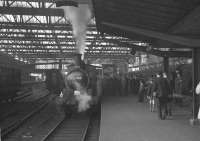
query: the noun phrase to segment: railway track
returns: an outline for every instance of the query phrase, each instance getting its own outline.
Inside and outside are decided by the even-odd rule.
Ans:
[[[46,97],[44,97],[32,104],[34,105],[26,107],[25,108],[24,112],[18,109],[14,111],[15,110],[13,110],[2,116],[1,123],[0,122],[1,130],[1,138],[5,138],[7,135],[15,130],[19,127],[26,121],[30,118],[35,114],[39,112],[48,104],[48,100],[44,100],[48,98]],[[13,109],[15,108],[14,106]],[[4,121],[5,119],[5,123]]]
[[[89,126],[87,132],[85,139],[85,141],[99,141],[100,126],[100,115],[101,117],[100,108],[98,112],[97,110],[97,113],[93,114],[93,116],[91,118]]]
[[[86,136],[87,131],[89,126],[90,118],[87,116],[73,116],[70,118],[65,118],[62,122],[61,124],[60,124],[53,130],[42,140],[41,141],[74,141],[84,141],[84,139]]]
[[[73,115],[69,118],[66,118],[59,124],[47,134],[47,136],[41,140],[39,141],[98,141],[99,139],[100,118],[100,114],[99,111],[96,113],[94,113],[90,115],[81,114],[77,114]]]
[[[1,108],[0,111],[1,115],[0,113],[0,123],[3,119],[4,120],[10,117],[10,116],[14,116],[21,112],[24,107],[25,105],[26,107],[26,108],[30,105],[38,105],[38,104],[42,102],[40,101],[45,101],[42,99],[46,99],[49,95],[47,95],[43,97],[37,99],[29,102],[28,104],[25,104],[25,102],[23,102],[23,99],[31,95],[29,90],[28,92],[21,96],[20,97],[20,98],[15,99],[15,102],[9,103],[0,103]],[[22,100],[21,102],[17,102],[17,100]]]
[[[22,125],[15,131],[11,133],[5,138],[4,137],[4,141],[98,141],[99,131],[99,114],[90,114],[92,115],[84,114],[74,114],[70,116],[66,117],[67,116],[61,116],[57,113],[53,112],[54,113],[51,112],[54,105],[49,104],[49,106],[33,117],[28,120],[27,122]]]

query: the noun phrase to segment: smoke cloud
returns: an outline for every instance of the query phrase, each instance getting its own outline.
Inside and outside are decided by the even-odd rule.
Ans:
[[[60,7],[64,10],[65,16],[68,20],[69,19],[72,25],[73,31],[73,35],[75,39],[76,43],[76,52],[80,54],[84,54],[82,56],[84,55],[86,45],[85,41],[86,37],[86,34],[87,26],[92,16],[91,9],[91,7],[87,4],[79,4],[79,6],[78,7],[68,6],[64,6]]]
[[[75,97],[78,102],[78,112],[82,112],[85,111],[90,108],[90,101],[92,100],[91,96],[87,93],[87,90],[84,86],[77,82],[74,82],[76,88],[76,92],[75,90],[74,93]]]
[[[89,103],[92,99],[90,95],[87,95],[89,94],[85,91],[74,91],[74,93],[75,97],[78,102],[78,112],[82,112],[85,111],[90,108],[90,104]]]

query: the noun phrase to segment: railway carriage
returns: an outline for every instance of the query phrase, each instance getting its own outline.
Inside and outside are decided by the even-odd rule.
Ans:
[[[17,95],[16,93],[20,90],[21,86],[21,71],[19,69],[7,67],[2,67],[1,65],[0,70],[0,101],[8,101],[10,99],[12,102]]]

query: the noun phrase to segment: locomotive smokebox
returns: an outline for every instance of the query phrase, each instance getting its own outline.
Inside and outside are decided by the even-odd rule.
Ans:
[[[77,91],[85,90],[87,89],[89,82],[89,78],[87,73],[83,70],[79,68],[75,68],[66,75],[66,80],[65,78],[66,84],[67,84],[69,88],[73,89],[74,91],[79,90]]]
[[[66,76],[66,79],[64,80],[68,81],[65,83],[71,88],[74,90],[78,90],[80,91],[82,89],[87,89],[88,84],[89,82],[89,78],[87,72],[85,70],[85,64],[81,59],[82,54],[75,54],[73,58],[74,62],[74,65],[76,66],[72,66],[72,67]]]

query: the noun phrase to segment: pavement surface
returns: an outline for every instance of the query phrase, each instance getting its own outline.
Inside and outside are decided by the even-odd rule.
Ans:
[[[183,108],[177,107],[179,106],[173,108],[173,119],[169,120],[170,119],[162,120],[158,119],[157,112],[150,112],[147,103],[138,103],[136,97],[118,97],[114,96],[112,97],[105,97],[102,101],[102,106],[100,136],[100,141],[200,141],[200,125],[191,126],[189,120],[192,116],[190,111]]]

